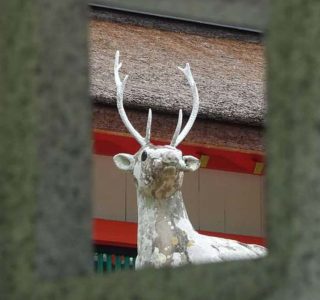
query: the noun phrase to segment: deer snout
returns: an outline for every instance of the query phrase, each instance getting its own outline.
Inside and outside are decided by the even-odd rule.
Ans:
[[[175,153],[167,152],[169,153],[165,153],[162,158],[163,163],[166,164],[174,165],[178,164],[179,160],[177,156],[176,157]]]

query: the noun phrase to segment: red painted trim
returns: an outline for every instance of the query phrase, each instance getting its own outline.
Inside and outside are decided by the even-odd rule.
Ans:
[[[210,157],[207,166],[208,169],[213,169],[234,172],[252,174],[254,173],[255,166],[257,162],[264,162],[264,155],[260,153],[250,152],[244,152],[239,150],[219,148],[206,145],[182,143],[178,148],[186,155],[192,155],[199,158],[202,155],[206,155]],[[139,150],[139,145],[132,137],[111,132],[95,131],[93,132],[94,144],[94,153],[100,155],[112,156],[121,152],[133,154]],[[166,142],[158,140],[152,140],[153,143],[157,145],[165,145]]]
[[[115,221],[99,219],[93,219],[93,240],[94,244],[99,245],[117,246],[129,248],[137,248],[137,223],[127,222]]]
[[[122,247],[137,248],[137,224],[132,222],[115,221],[100,219],[93,219],[93,240],[94,244],[99,245],[119,246]],[[252,244],[256,244],[265,246],[266,242],[264,238],[260,237],[231,234],[212,232],[199,230],[201,234],[236,240],[245,243]]]

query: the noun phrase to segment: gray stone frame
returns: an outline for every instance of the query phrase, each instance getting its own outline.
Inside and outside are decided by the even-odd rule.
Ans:
[[[92,260],[90,249],[90,134],[91,128],[87,76],[87,55],[86,2],[77,0],[53,1],[1,0],[0,5],[0,142],[0,299],[231,299],[315,299],[319,298],[320,260],[320,183],[320,99],[319,95],[320,69],[320,25],[319,20],[320,2],[316,0],[273,1],[272,20],[269,30],[267,47],[269,112],[267,130],[268,171],[267,175],[268,241],[270,254],[262,260],[187,267],[176,269],[148,270],[104,276],[92,275],[88,261]]]
[[[162,0],[161,2],[156,0],[137,0],[133,1],[129,0],[91,0],[87,2],[93,5],[95,5],[134,12],[141,12],[151,15],[168,17],[174,19],[190,20],[195,22],[199,22],[207,24],[221,24],[233,28],[244,28],[251,31],[263,31],[266,29],[268,16],[267,11],[270,0],[235,0],[231,1],[219,0],[176,0],[172,6],[172,0]]]

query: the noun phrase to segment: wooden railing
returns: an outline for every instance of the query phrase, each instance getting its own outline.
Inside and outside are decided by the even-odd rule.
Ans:
[[[100,253],[95,253],[94,258],[94,268],[95,272],[100,273],[109,273],[115,271],[130,270],[134,270],[135,262],[135,257],[125,256],[112,254]]]
[[[131,270],[135,270],[136,249],[132,249],[117,247],[100,246],[96,246],[94,256],[94,268],[95,272],[100,274],[103,273],[109,273],[117,271]]]
[[[135,270],[135,261],[137,254],[137,243],[136,239],[137,233],[137,224],[130,222],[113,221],[100,219],[94,219],[93,241],[95,245],[94,264],[94,270],[98,273],[108,273],[116,271],[129,270]],[[266,246],[266,242],[264,238],[260,237],[249,236],[205,231],[199,231],[200,233],[205,235],[230,239],[236,240],[242,242],[242,243],[255,244]]]

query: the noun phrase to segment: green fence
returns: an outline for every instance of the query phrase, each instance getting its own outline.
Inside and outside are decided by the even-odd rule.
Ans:
[[[108,273],[116,271],[129,270],[134,270],[135,268],[135,261],[136,257],[135,256],[131,256],[115,254],[106,253],[100,252],[96,252],[94,255],[94,268],[95,272],[100,273]]]

